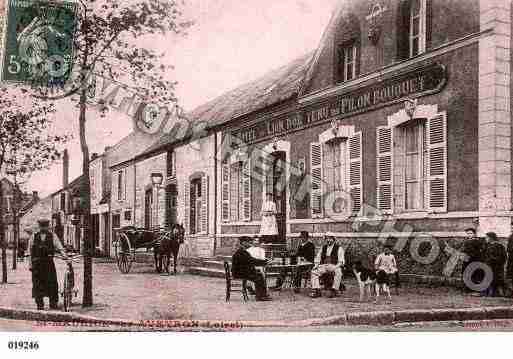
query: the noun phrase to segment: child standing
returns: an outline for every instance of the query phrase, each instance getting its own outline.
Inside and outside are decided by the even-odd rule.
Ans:
[[[378,255],[375,261],[375,267],[377,272],[376,285],[376,303],[379,299],[380,289],[386,294],[389,301],[391,302],[390,288],[389,287],[390,276],[398,272],[395,256],[392,253],[391,245],[386,244],[384,250],[384,252]]]

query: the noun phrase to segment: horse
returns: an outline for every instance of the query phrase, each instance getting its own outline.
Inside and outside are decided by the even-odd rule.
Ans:
[[[169,268],[171,253],[173,256],[174,275],[177,273],[177,262],[180,245],[184,242],[185,230],[183,226],[178,224],[172,224],[170,231],[167,231],[158,238],[153,247],[155,264],[158,273],[165,271],[169,274]]]

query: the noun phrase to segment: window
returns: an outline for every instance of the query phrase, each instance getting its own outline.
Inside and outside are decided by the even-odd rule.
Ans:
[[[177,197],[178,195],[177,190],[177,186],[174,184],[168,184],[166,187],[166,226],[170,226],[172,224],[177,224]]]
[[[234,221],[251,221],[251,188],[250,159],[245,156],[240,156],[228,163],[228,161],[223,161],[221,170],[222,192],[221,194],[222,198],[221,214],[223,222]]]
[[[354,215],[358,214],[361,208],[362,200],[362,143],[361,132],[354,133],[352,127],[345,135],[341,136],[331,134],[331,129],[322,134],[323,142],[310,144],[310,157],[311,188],[310,197],[310,208],[312,218],[332,217]]]
[[[202,202],[201,183],[201,179],[194,179],[191,183],[190,193],[191,202],[190,207],[191,211],[190,220],[190,233],[193,234],[201,232],[200,226],[201,220],[201,206]]]
[[[340,191],[347,190],[348,184],[348,178],[347,174],[349,169],[347,165],[347,141],[340,138],[336,138],[324,144],[323,149],[324,162],[323,165],[323,179],[325,183],[325,190],[329,193],[336,191]]]
[[[412,57],[424,53],[426,49],[426,0],[412,0],[410,7],[409,20],[409,47],[410,51],[409,56]]]
[[[385,213],[399,213],[407,211],[447,212],[447,162],[446,113],[436,113],[436,108],[418,119],[409,120],[391,127],[386,126],[377,128],[377,207]]]
[[[125,211],[124,214],[124,220],[127,221],[131,221],[131,211]]]
[[[405,161],[404,171],[405,185],[405,210],[426,210],[426,205],[425,196],[427,183],[426,179],[427,175],[427,164],[426,127],[424,122],[417,122],[399,129],[403,132],[405,145],[403,146]]]
[[[11,212],[12,208],[12,198],[10,196],[6,196],[6,212]]]
[[[184,224],[186,233],[191,234],[207,234],[209,221],[208,208],[209,201],[208,190],[209,183],[208,176],[201,174],[196,174],[190,177],[190,180],[184,183],[184,192],[183,196],[184,202]]]
[[[96,198],[96,194],[95,179],[95,169],[90,169],[90,184],[91,198],[94,199]]]
[[[355,42],[354,42],[343,44],[345,45],[340,46],[338,55],[339,59],[339,82],[345,82],[353,79],[358,76],[358,66],[359,61],[358,52],[358,48]]]
[[[118,170],[117,186],[118,186],[117,190],[118,190],[117,196],[119,201],[121,201],[126,199],[126,174],[125,170],[120,170],[119,172]]]
[[[114,214],[112,218],[112,224],[113,228],[120,228],[121,219],[121,215],[119,214]]]
[[[62,192],[60,196],[60,210],[66,212],[66,193]]]

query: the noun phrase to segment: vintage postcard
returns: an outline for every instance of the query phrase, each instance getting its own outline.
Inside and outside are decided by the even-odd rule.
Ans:
[[[513,330],[513,198],[511,84],[513,6],[510,0],[184,0],[0,0],[0,332],[207,332],[502,331]],[[38,342],[13,338],[7,345],[9,350],[38,351]]]

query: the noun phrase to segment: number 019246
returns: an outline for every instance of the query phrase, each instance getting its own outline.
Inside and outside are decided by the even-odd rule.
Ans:
[[[38,350],[39,348],[39,343],[36,341],[8,341],[8,349],[13,350]]]

